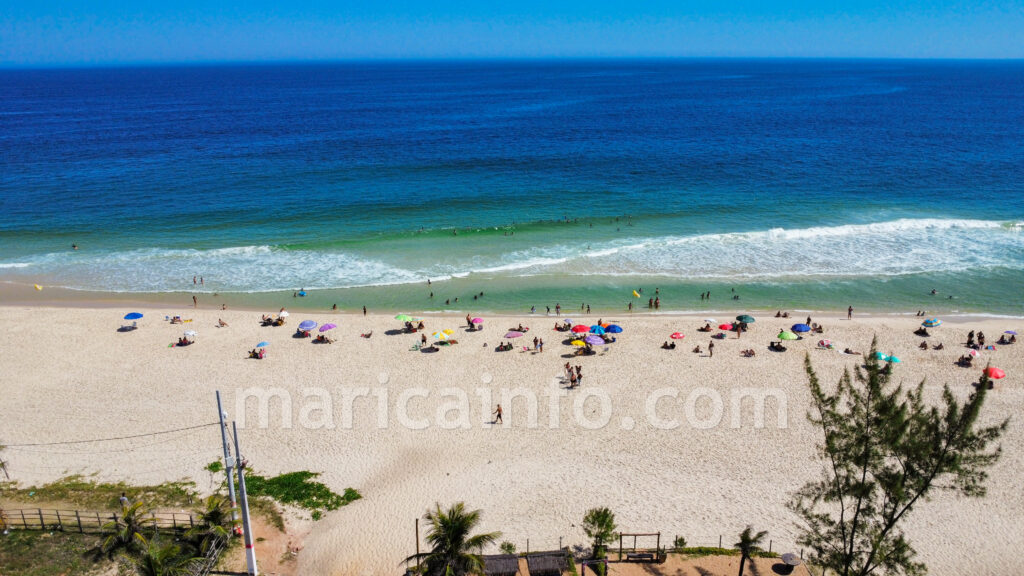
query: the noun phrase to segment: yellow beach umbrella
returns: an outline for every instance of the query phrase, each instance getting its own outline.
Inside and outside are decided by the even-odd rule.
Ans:
[[[640,295],[635,289],[632,293],[634,297],[639,298],[640,298]]]
[[[585,345],[585,343],[581,340],[574,340],[569,343],[573,346],[580,347],[586,346]]]
[[[444,329],[442,332],[447,335],[453,335],[454,333],[454,331],[450,329]]]
[[[432,334],[432,337],[440,341],[444,341],[448,339],[448,335],[443,331],[439,331]]]

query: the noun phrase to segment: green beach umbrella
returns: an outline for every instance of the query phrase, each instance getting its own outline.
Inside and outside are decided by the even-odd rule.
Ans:
[[[412,317],[406,314],[400,314],[396,316],[395,317],[396,320],[404,322],[411,321]]]
[[[736,320],[742,323],[747,323],[745,324],[753,323],[756,321],[755,320],[752,316],[746,315],[741,315],[736,317]]]
[[[798,336],[791,332],[787,331],[783,331],[778,334],[777,338],[780,340],[797,340]]]

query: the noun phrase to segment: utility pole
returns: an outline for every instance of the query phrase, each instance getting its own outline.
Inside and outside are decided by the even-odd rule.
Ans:
[[[237,521],[237,509],[238,503],[236,497],[234,482],[232,471],[234,467],[234,460],[231,455],[230,448],[227,438],[226,423],[226,415],[222,408],[221,397],[218,389],[216,392],[218,414],[220,421],[220,427],[226,472],[227,482],[231,504],[231,514],[232,522]]]
[[[244,477],[244,470],[247,462],[241,457],[238,439],[236,422],[232,421],[232,429],[235,448],[235,452],[238,458],[238,462],[237,471],[239,483],[239,491],[241,503],[242,524],[244,539],[246,559],[249,576],[258,576],[258,571],[253,543],[252,531],[250,522],[249,511],[247,496]]]
[[[419,524],[419,520],[418,516],[415,520],[416,544],[416,571],[417,575],[421,574],[420,567],[420,547]]]

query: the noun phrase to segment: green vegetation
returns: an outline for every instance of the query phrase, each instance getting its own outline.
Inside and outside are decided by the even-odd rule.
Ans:
[[[215,474],[224,471],[224,463],[220,460],[216,460],[209,463],[204,469],[213,474]]]
[[[515,544],[509,541],[504,541],[500,544],[499,549],[503,554],[515,554],[517,550]]]
[[[141,501],[155,507],[190,507],[197,496],[194,483],[187,481],[169,482],[155,486],[133,486],[122,482],[116,483],[104,483],[93,481],[79,475],[72,475],[39,487],[22,488],[15,482],[0,483],[0,497],[21,503],[44,502],[61,502],[91,510],[117,510],[121,508],[119,498],[123,492],[131,502]]]
[[[478,552],[486,546],[492,544],[501,536],[499,532],[471,535],[480,521],[480,510],[466,511],[464,503],[460,502],[443,511],[437,503],[435,510],[428,510],[424,516],[428,529],[426,539],[431,551],[408,557],[407,561],[419,559],[423,561],[424,574],[428,576],[453,576],[482,575],[484,571],[483,559]]]
[[[893,364],[882,366],[877,358],[875,341],[863,367],[856,367],[853,378],[847,369],[834,391],[822,389],[808,355],[805,361],[814,412],[807,416],[824,434],[818,450],[825,467],[821,479],[807,483],[794,497],[789,506],[801,517],[799,543],[811,550],[811,562],[841,576],[880,574],[920,574],[927,568],[914,560],[915,552],[900,527],[915,506],[928,500],[933,489],[951,491],[956,495],[979,497],[985,494],[986,469],[997,461],[1001,450],[995,444],[1007,428],[1007,420],[995,426],[983,427],[976,425],[989,387],[985,377],[962,404],[945,385],[939,407],[924,404],[924,382],[909,391],[890,383]]]
[[[103,571],[111,566],[106,560],[93,558],[88,552],[100,544],[102,538],[97,535],[14,530],[7,535],[0,536],[0,572],[6,576],[61,576],[73,574],[77,576],[85,576]]]
[[[740,551],[736,549],[713,547],[686,547],[675,549],[675,552],[690,557],[719,556],[723,555],[728,556],[740,554]],[[777,558],[778,554],[773,552],[769,552],[762,550],[751,551],[750,557]]]
[[[679,552],[680,552],[687,547],[687,542],[685,537],[680,536],[676,536],[673,542],[673,550]]]
[[[320,474],[307,471],[297,471],[269,478],[250,472],[246,472],[246,486],[248,494],[253,497],[268,497],[282,504],[291,505],[314,512],[315,519],[320,519],[316,512],[331,511],[361,498],[361,495],[355,490],[348,487],[342,495],[334,493],[326,485],[312,480]]]

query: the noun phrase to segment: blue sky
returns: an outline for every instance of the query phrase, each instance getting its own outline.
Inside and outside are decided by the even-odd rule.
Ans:
[[[988,2],[851,0],[846,2],[711,0],[582,2],[577,0],[460,2],[453,1],[417,2],[379,0],[375,2],[250,0],[151,2],[0,0],[0,66],[101,65],[137,63],[373,58],[614,57],[897,57],[920,58],[1024,58],[1024,0]]]

